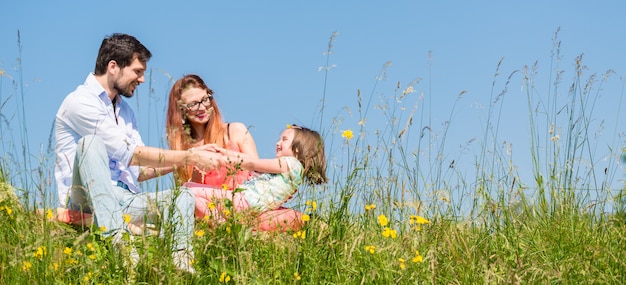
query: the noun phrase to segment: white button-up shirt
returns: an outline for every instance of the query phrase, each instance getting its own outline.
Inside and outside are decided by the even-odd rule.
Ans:
[[[95,78],[94,74],[89,74],[84,84],[79,86],[64,99],[56,115],[55,130],[55,136],[56,144],[55,149],[56,155],[55,174],[60,205],[66,207],[69,191],[72,184],[73,165],[78,141],[82,137],[90,134],[99,136],[103,140],[109,159],[109,164],[112,185],[116,185],[118,180],[125,183],[131,191],[139,192],[135,182],[138,176],[139,167],[129,165],[136,146],[144,146],[143,142],[138,132],[136,121],[133,111],[127,103],[123,101],[120,95],[117,96],[115,109],[106,91]]]

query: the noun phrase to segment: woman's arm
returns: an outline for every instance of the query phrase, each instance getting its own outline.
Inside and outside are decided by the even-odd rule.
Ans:
[[[230,139],[237,145],[241,152],[253,158],[258,158],[258,153],[255,142],[250,132],[246,126],[242,123],[238,122],[232,122],[230,125]]]

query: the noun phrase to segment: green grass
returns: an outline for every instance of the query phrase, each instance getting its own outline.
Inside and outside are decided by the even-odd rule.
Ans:
[[[133,272],[122,266],[123,260],[99,234],[99,229],[74,227],[49,221],[45,216],[35,214],[34,208],[49,210],[32,196],[23,197],[23,189],[14,190],[10,185],[29,180],[38,193],[45,193],[51,186],[49,170],[39,168],[35,179],[14,169],[12,156],[6,154],[0,160],[0,249],[0,283],[5,284],[287,284],[527,284],[563,283],[570,284],[623,284],[626,280],[626,206],[623,185],[617,191],[583,167],[582,162],[594,162],[594,142],[589,121],[594,117],[593,86],[603,84],[610,72],[597,82],[594,74],[586,76],[579,59],[575,66],[576,75],[564,101],[557,100],[561,78],[552,78],[550,91],[542,92],[533,87],[538,75],[532,67],[510,73],[500,92],[495,91],[501,70],[498,62],[480,153],[474,159],[476,172],[468,178],[449,163],[445,142],[456,104],[452,108],[449,123],[437,131],[420,115],[427,111],[422,96],[411,102],[420,80],[393,89],[389,101],[377,109],[388,122],[383,128],[369,129],[367,122],[354,131],[354,138],[343,137],[342,119],[334,118],[323,134],[329,147],[336,156],[328,158],[331,183],[322,187],[301,189],[294,203],[310,217],[302,232],[274,233],[256,232],[238,222],[242,217],[236,213],[224,224],[214,227],[198,221],[194,238],[197,276],[191,277],[175,271],[167,251],[171,236],[161,239],[151,236],[136,236],[135,244],[143,258]],[[524,84],[528,105],[533,181],[523,181],[513,167],[508,153],[495,145],[499,140],[499,122],[509,82],[519,79]],[[367,99],[357,94],[358,119],[365,122],[370,116],[372,91]],[[558,77],[559,44],[555,37],[553,69]],[[613,145],[611,159],[618,161],[623,147]],[[329,52],[336,37],[332,34]]]

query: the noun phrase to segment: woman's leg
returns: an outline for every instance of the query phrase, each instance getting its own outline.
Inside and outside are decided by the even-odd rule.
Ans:
[[[302,217],[302,213],[298,211],[289,208],[281,207],[274,210],[267,211],[259,215],[257,219],[257,224],[258,230],[263,231],[296,231],[301,229],[303,225]]]
[[[188,184],[184,184],[181,188],[187,187],[192,190],[195,197],[195,208],[194,212],[197,219],[206,219],[206,216],[218,222],[224,222],[223,212],[224,208],[223,203],[224,200],[228,200],[232,202],[234,210],[241,211],[249,209],[249,205],[241,193],[234,193],[231,191],[215,188],[199,186],[202,184]]]

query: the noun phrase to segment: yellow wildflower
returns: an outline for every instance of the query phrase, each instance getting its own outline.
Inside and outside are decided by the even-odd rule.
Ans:
[[[226,272],[222,272],[221,276],[220,274],[219,282],[221,283],[225,283],[229,282],[231,278],[230,277]]]
[[[88,256],[91,260],[95,260],[96,259],[96,255],[94,254],[92,254]]]
[[[222,212],[225,217],[226,217],[230,216],[231,212],[229,209],[223,209]]]
[[[374,204],[367,204],[369,205],[365,205],[365,210],[368,211],[374,210],[376,207],[376,205]]]
[[[388,227],[387,227],[383,230],[382,235],[385,237],[389,237],[394,239],[398,236],[397,235],[396,231]]]
[[[227,228],[226,226],[226,232],[230,234],[231,233],[231,229],[229,225]]]
[[[22,268],[22,272],[23,271],[25,272],[30,270],[32,266],[32,264],[28,261],[24,261]]]
[[[420,263],[423,262],[423,258],[420,254],[418,250],[416,250],[416,255],[412,260],[412,262],[416,263]]]
[[[294,275],[294,279],[297,280],[301,280],[301,277],[297,271],[292,275]]]
[[[215,203],[211,201],[207,203],[207,207],[211,210],[214,210],[216,207]]]
[[[314,211],[317,209],[317,205],[316,201],[311,201],[307,200],[306,203],[307,206],[311,206],[313,212]]]
[[[72,249],[68,247],[65,247],[64,252],[66,255],[71,255],[72,253]]]
[[[52,271],[57,271],[59,267],[58,263],[56,262],[52,262],[50,265],[50,269],[54,270]]]
[[[40,246],[40,248],[39,246],[34,254],[33,252],[33,256],[38,259],[42,259],[46,254],[46,247],[44,246]]]
[[[303,214],[301,218],[302,221],[305,222],[309,221],[310,220],[310,216],[307,214]]]
[[[388,221],[387,217],[383,214],[382,214],[378,216],[378,223],[382,226],[384,227],[388,225]]]
[[[128,214],[123,214],[122,216],[125,223],[128,224],[130,223],[131,216]]]
[[[375,246],[371,246],[371,245],[369,246],[365,246],[365,251],[370,252],[368,253],[374,254],[375,252]]]
[[[225,182],[223,185],[222,183],[222,189],[224,190],[228,190],[228,186]]]
[[[93,252],[94,250],[95,252],[95,248],[93,244],[91,243],[87,243],[87,245],[86,245],[89,250]]]
[[[198,237],[203,237],[205,234],[204,230],[200,229],[198,231],[197,229],[194,233],[195,236]]]
[[[421,216],[415,215],[411,215],[410,218],[410,224],[430,224],[430,221]]]
[[[46,212],[46,219],[50,220],[53,219],[54,216],[52,210],[50,209],[49,208]]]
[[[92,272],[88,272],[87,275],[84,276],[83,281],[86,283],[90,280],[93,274]]]
[[[4,206],[3,208],[9,216],[12,215],[12,209],[7,206]]]
[[[401,269],[405,269],[406,268],[405,261],[403,258],[398,258],[398,260],[400,264],[401,265],[399,265]]]
[[[306,231],[302,230],[298,231],[293,234],[293,237],[297,239],[298,238],[305,239],[306,237]]]
[[[350,140],[353,136],[353,134],[352,130],[348,130],[350,129],[343,131],[341,136],[347,140]]]
[[[100,226],[99,228],[101,232],[106,232],[107,228],[103,225],[104,226]]]

